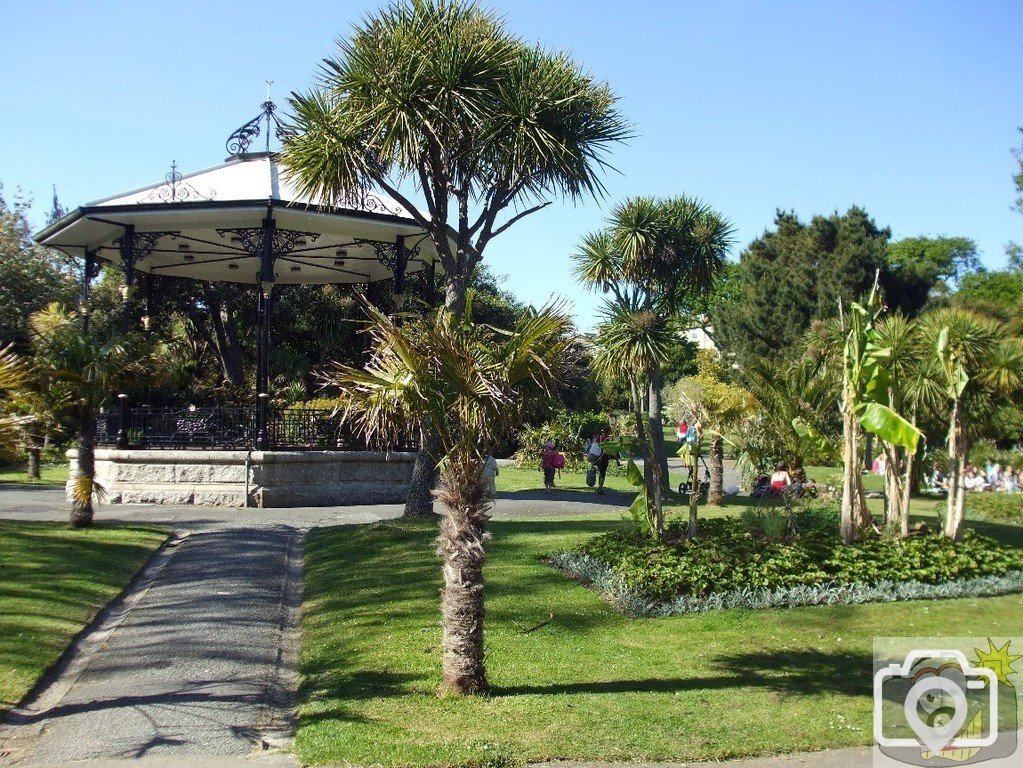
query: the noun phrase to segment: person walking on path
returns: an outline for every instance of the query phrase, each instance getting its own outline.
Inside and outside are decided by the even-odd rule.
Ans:
[[[597,481],[596,494],[604,494],[604,486],[610,459],[610,455],[604,450],[603,446],[609,439],[609,433],[605,430],[594,437],[588,450],[588,457],[597,469]]]
[[[556,449],[555,443],[551,441],[547,441],[544,445],[542,450],[539,469],[543,472],[544,480],[544,487],[546,491],[551,491],[555,489],[555,484],[554,479],[556,470],[561,468],[564,464],[564,458]]]
[[[499,473],[498,463],[491,450],[486,457],[481,476],[481,480],[487,488],[488,497],[493,500],[496,496],[496,477]]]

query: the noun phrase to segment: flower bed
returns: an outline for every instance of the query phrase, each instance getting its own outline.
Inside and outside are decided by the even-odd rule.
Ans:
[[[939,534],[925,533],[904,540],[872,537],[847,547],[837,537],[835,511],[826,507],[801,510],[794,515],[796,534],[754,515],[703,521],[699,539],[680,538],[658,543],[634,531],[617,531],[594,538],[576,551],[552,554],[547,562],[574,577],[593,585],[625,612],[637,615],[663,615],[732,607],[752,608],[978,596],[1023,591],[1023,553],[967,530],[962,542],[954,543]]]

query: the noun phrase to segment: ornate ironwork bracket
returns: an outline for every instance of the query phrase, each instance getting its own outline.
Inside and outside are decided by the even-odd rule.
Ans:
[[[216,196],[216,192],[211,190],[209,195],[205,195],[188,182],[181,183],[183,177],[177,170],[176,161],[172,161],[170,172],[165,177],[166,183],[152,190],[144,200],[139,201],[139,205],[148,202],[175,202],[193,200],[212,201]]]
[[[294,251],[300,240],[306,239],[310,242],[314,242],[320,237],[319,233],[274,228],[272,232],[271,252],[274,259],[289,255]],[[263,252],[264,246],[265,230],[262,226],[251,228],[217,228],[217,233],[222,237],[233,235],[239,238],[243,249],[252,256],[260,256]]]
[[[282,123],[275,113],[276,105],[269,99],[261,105],[262,109],[261,113],[234,131],[229,137],[225,145],[229,154],[233,156],[242,156],[248,153],[253,140],[260,136],[262,129],[261,124],[265,122],[266,130],[266,150],[268,153],[271,130],[279,141],[283,141],[293,134],[292,130]]]
[[[95,251],[90,251],[85,254],[83,278],[87,283],[93,281],[99,276],[101,269],[101,265]]]
[[[399,205],[388,206],[380,196],[371,192],[363,191],[344,195],[336,200],[339,207],[374,213],[401,216],[405,215],[405,209]]]
[[[377,261],[392,272],[398,271],[399,263],[399,248],[396,242],[391,242],[356,238],[352,241],[358,246],[367,246],[371,248]],[[420,246],[410,248],[404,248],[404,259],[400,266],[403,273],[410,260],[417,258],[420,253]]]
[[[161,237],[168,236],[174,239],[181,233],[177,231],[160,231],[158,232],[133,232],[131,252],[133,264],[138,264],[152,254]],[[115,239],[114,243],[123,255],[125,251],[125,237]]]

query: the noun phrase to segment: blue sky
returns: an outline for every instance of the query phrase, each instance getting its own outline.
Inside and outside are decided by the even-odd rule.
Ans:
[[[976,239],[987,266],[1001,267],[1007,240],[1023,240],[1023,217],[1013,211],[1012,147],[1019,146],[1023,112],[1023,68],[1019,32],[1023,25],[1023,2],[615,2],[572,0],[504,0],[492,4],[505,14],[510,29],[528,39],[566,50],[615,89],[638,136],[614,152],[608,200],[558,203],[518,224],[490,245],[486,260],[518,297],[536,303],[556,294],[573,300],[581,326],[591,326],[596,301],[572,284],[569,257],[584,233],[600,226],[606,208],[626,196],[688,194],[702,198],[732,220],[737,229],[736,259],[743,246],[771,225],[776,208],[793,209],[805,218],[859,204],[900,237],[927,234],[963,235]],[[273,79],[276,101],[311,84],[319,61],[376,2],[109,2],[7,2],[0,31],[5,114],[0,123],[0,177],[9,198],[17,186],[35,198],[36,225],[48,209],[52,183],[68,207],[160,180],[174,159],[185,173],[222,162],[226,135],[258,112],[267,79]]]

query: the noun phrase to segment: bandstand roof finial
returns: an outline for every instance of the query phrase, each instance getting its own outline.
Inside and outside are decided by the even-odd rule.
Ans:
[[[279,141],[284,141],[292,132],[276,115],[276,106],[270,97],[273,80],[266,80],[267,91],[266,100],[261,104],[262,109],[261,113],[234,131],[229,137],[226,143],[226,148],[231,157],[241,157],[251,154],[249,148],[252,143],[261,133],[265,122],[265,152],[270,153],[270,136],[272,131]]]

